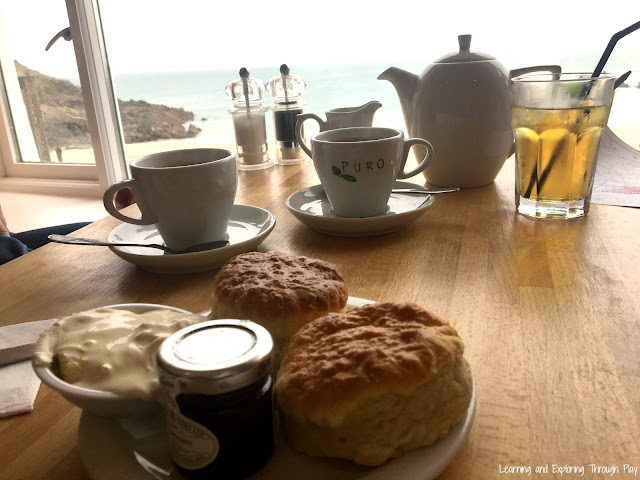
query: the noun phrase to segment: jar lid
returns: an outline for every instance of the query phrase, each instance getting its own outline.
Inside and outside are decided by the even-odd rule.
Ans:
[[[286,64],[282,64],[280,68],[281,75],[271,78],[267,84],[267,89],[274,99],[275,103],[282,103],[287,104],[297,102],[300,98],[306,86],[305,82],[301,77],[294,75],[290,75],[290,69]]]
[[[220,393],[236,390],[249,385],[261,378],[270,370],[273,341],[271,336],[265,328],[249,320],[222,319],[202,322],[185,328],[173,334],[163,341],[158,351],[157,360],[159,370],[172,374],[182,380],[206,381],[208,393]]]
[[[478,52],[470,52],[470,46],[472,35],[468,34],[466,35],[458,35],[459,48],[460,48],[459,52],[450,53],[434,61],[433,63],[459,63],[495,60],[495,57],[490,55]]]
[[[260,105],[265,92],[265,86],[261,79],[250,78],[250,72],[244,67],[239,70],[240,77],[229,83],[225,88],[225,92],[231,99],[235,105],[248,107]]]

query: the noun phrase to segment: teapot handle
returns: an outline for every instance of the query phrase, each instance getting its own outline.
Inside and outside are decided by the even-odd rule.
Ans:
[[[512,70],[509,73],[509,79],[528,73],[540,71],[547,71],[556,74],[562,73],[562,68],[558,65],[543,65],[541,66],[536,66],[528,67]]]

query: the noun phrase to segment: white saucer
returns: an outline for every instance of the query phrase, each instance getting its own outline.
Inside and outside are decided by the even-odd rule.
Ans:
[[[170,254],[158,249],[143,247],[109,247],[114,253],[125,260],[151,272],[172,274],[200,272],[219,268],[231,257],[255,249],[272,231],[276,222],[274,215],[268,211],[259,207],[237,204],[233,206],[228,228],[229,242],[227,246],[215,249],[198,252],[181,254]],[[139,226],[127,223],[123,223],[112,230],[107,237],[107,241],[129,241],[139,243],[164,243],[155,225]]]
[[[384,214],[375,217],[357,218],[348,218],[336,216],[332,211],[330,204],[321,185],[315,185],[292,194],[286,201],[286,206],[297,219],[313,230],[326,234],[351,237],[379,235],[394,232],[403,228],[424,214],[434,201],[434,195],[417,195],[392,193],[388,203],[388,211]],[[396,181],[392,188],[405,188],[424,189],[421,186],[407,182]]]

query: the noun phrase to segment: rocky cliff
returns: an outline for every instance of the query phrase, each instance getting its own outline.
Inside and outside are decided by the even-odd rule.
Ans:
[[[91,145],[81,89],[69,81],[45,75],[15,62],[17,72],[28,115],[33,129],[43,129],[49,148],[87,147]],[[144,142],[161,139],[182,139],[196,136],[201,130],[191,123],[185,128],[185,124],[194,120],[194,114],[183,109],[149,103],[141,100],[132,100],[126,101],[118,100],[119,109],[125,142],[130,143]]]

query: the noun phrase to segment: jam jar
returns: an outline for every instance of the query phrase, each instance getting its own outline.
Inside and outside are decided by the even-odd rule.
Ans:
[[[244,478],[258,470],[270,459],[274,449],[271,366],[273,342],[269,332],[261,326],[248,320],[225,320],[207,321],[184,328],[167,338],[159,348],[157,360],[170,449],[173,462],[184,476],[195,479],[213,478],[232,479]]]

